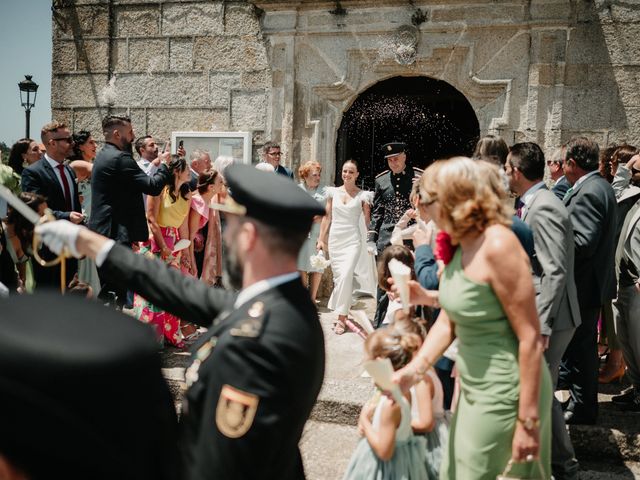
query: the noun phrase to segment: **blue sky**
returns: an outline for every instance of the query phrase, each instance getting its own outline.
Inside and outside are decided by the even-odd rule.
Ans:
[[[51,96],[51,52],[52,48],[51,11],[51,0],[0,0],[0,57],[2,64],[0,68],[0,140],[10,146],[25,134],[25,113],[20,103],[18,84],[27,74],[32,75],[34,80],[39,86],[35,107],[31,112],[31,138],[38,138],[40,127],[50,120],[51,114],[50,100]]]

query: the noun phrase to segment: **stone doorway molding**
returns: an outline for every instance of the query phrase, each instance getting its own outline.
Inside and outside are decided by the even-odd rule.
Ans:
[[[391,59],[376,63],[377,51],[348,50],[348,68],[343,81],[328,85],[317,85],[312,87],[312,92],[316,98],[314,102],[326,102],[326,108],[322,109],[320,115],[313,115],[314,111],[313,105],[308,105],[306,124],[313,127],[313,135],[310,140],[316,154],[323,152],[318,158],[327,159],[325,170],[335,170],[335,148],[338,130],[343,115],[359,95],[377,82],[399,76],[427,76],[449,83],[464,95],[472,106],[478,118],[481,132],[496,134],[510,129],[510,104],[512,79],[481,79],[468,74],[472,48],[457,46],[453,48],[434,48],[430,57],[418,57],[413,65],[402,65]]]

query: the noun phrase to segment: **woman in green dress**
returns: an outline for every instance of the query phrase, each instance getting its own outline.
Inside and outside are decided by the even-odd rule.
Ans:
[[[552,388],[548,370],[543,360],[543,350],[529,261],[518,240],[508,227],[510,214],[504,206],[504,192],[497,169],[488,163],[459,158],[436,162],[425,171],[420,184],[420,211],[434,220],[451,238],[453,253],[441,276],[439,293],[426,291],[416,282],[410,281],[411,303],[442,306],[441,313],[414,360],[396,374],[395,379],[404,389],[421,378],[456,336],[459,342],[456,364],[460,377],[461,394],[451,426],[448,450],[441,467],[441,479],[494,480],[505,468],[510,459],[519,462],[512,473],[525,478],[550,478]]]

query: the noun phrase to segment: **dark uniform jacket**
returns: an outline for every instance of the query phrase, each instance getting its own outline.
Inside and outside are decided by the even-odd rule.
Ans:
[[[209,327],[207,334],[194,346],[192,358],[195,362],[186,370],[187,389],[183,409],[181,447],[185,479],[304,479],[304,472],[298,445],[304,426],[319,393],[324,373],[324,340],[316,309],[301,281],[297,278],[260,294],[234,310],[235,295],[219,289],[212,289],[196,279],[185,277],[175,270],[169,269],[160,261],[151,261],[135,254],[116,244],[102,266],[112,281],[122,282],[158,306],[188,321]]]
[[[397,175],[387,170],[378,175],[375,180],[374,198],[367,242],[375,242],[379,254],[390,244],[391,234],[400,217],[411,207],[409,198],[414,180],[418,180],[424,171],[414,167],[406,166],[403,172]]]
[[[91,186],[92,192],[92,206],[89,224],[89,228],[120,243],[127,244],[137,241],[146,241],[149,237],[149,233],[142,194],[155,196],[160,194],[164,186],[169,182],[171,175],[165,164],[160,166],[153,176],[149,176],[137,165],[130,153],[120,150],[114,144],[106,143],[95,159],[92,174]]]

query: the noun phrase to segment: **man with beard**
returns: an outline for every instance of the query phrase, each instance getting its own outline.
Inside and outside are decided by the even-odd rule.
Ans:
[[[157,196],[171,179],[170,172],[163,163],[154,174],[149,176],[141,169],[132,157],[132,145],[134,134],[130,118],[122,116],[109,115],[102,120],[102,128],[106,143],[95,159],[92,174],[91,186],[92,192],[92,206],[89,224],[90,229],[113,240],[131,249],[132,242],[145,241],[149,238],[149,233],[142,194]],[[111,301],[115,295],[116,304],[121,307],[126,302],[126,288],[117,283],[109,283],[103,271],[99,267],[98,272],[102,286],[98,298],[103,301]]]
[[[86,255],[96,260],[108,279],[136,291],[159,307],[188,321],[210,328],[194,347],[192,364],[186,369],[185,378],[188,389],[184,395],[181,442],[183,478],[192,479],[303,479],[304,472],[298,445],[304,427],[321,387],[324,370],[324,341],[316,310],[296,271],[298,253],[309,232],[314,216],[325,214],[324,207],[286,177],[262,172],[250,166],[237,164],[227,167],[224,174],[230,190],[225,204],[215,207],[226,212],[227,224],[223,238],[227,247],[224,279],[228,286],[240,289],[238,293],[209,288],[202,282],[168,268],[160,260],[143,258],[103,236],[67,222],[58,221],[39,226],[36,231],[54,252],[66,247],[75,256]]]

